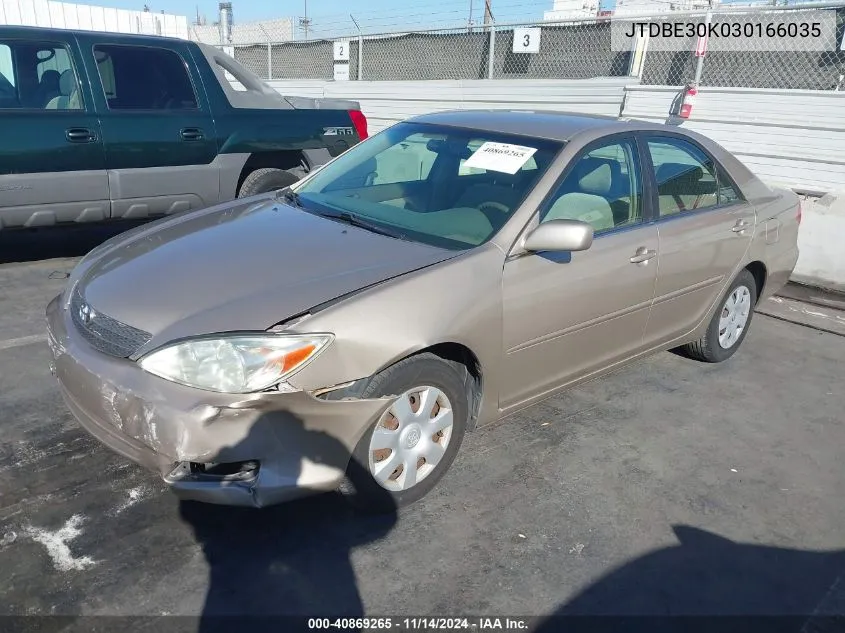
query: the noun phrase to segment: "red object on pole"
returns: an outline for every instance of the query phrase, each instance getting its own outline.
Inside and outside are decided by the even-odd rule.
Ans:
[[[695,85],[688,85],[685,89],[682,103],[679,112],[679,117],[686,119],[690,117],[697,94],[697,89]]]
[[[695,54],[695,57],[703,57],[707,54],[708,35],[698,37],[694,54]]]

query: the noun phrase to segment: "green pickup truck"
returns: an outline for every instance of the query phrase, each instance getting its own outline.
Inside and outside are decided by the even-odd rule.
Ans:
[[[285,187],[367,137],[367,122],[357,102],[282,96],[229,56],[211,46],[172,38],[0,25],[0,126],[4,135],[0,150],[0,229],[36,227],[109,220],[150,218],[200,208]]]

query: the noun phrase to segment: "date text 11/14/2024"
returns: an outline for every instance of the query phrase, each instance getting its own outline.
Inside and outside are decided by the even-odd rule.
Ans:
[[[525,630],[529,628],[527,618],[501,617],[361,617],[357,618],[309,618],[307,624],[308,630],[329,630],[380,631],[421,632],[454,630],[463,631],[514,631]]]

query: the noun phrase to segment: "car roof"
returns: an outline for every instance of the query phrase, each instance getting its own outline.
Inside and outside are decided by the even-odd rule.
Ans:
[[[112,39],[147,43],[178,42],[185,43],[190,41],[175,37],[159,35],[115,32],[81,29],[68,29],[56,27],[13,25],[2,24],[0,28],[0,34],[27,37],[42,36],[48,34],[56,34],[78,36],[106,36]]]
[[[474,110],[452,110],[412,117],[406,121],[472,129],[487,132],[496,132],[565,142],[582,133],[589,132],[596,136],[632,130],[653,130],[666,129],[667,126],[643,121],[624,120],[611,116],[540,110],[492,109],[488,110],[476,109]]]

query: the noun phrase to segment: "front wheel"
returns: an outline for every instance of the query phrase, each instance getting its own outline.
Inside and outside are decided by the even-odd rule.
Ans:
[[[433,489],[451,465],[461,445],[466,429],[469,411],[464,369],[461,365],[444,360],[431,354],[422,354],[404,360],[376,375],[364,391],[362,397],[378,397],[389,394],[399,394],[388,408],[361,438],[352,456],[346,489],[352,503],[360,509],[371,511],[387,511],[414,503]]]
[[[720,307],[714,314],[706,332],[700,339],[683,347],[683,351],[690,357],[696,360],[714,363],[725,361],[737,351],[748,332],[757,300],[757,292],[755,279],[749,271],[744,269],[736,278],[721,301]]]

